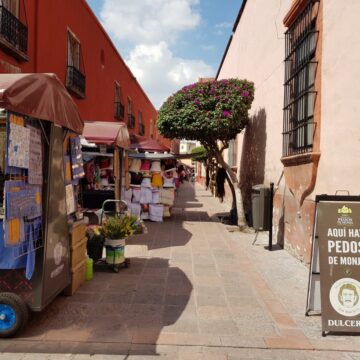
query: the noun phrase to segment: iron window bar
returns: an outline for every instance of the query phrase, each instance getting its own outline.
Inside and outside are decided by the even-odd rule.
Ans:
[[[25,25],[3,5],[0,5],[0,35],[10,44],[24,53],[27,53],[28,47],[28,29],[26,25]]]
[[[130,128],[134,128],[135,126],[135,116],[131,114],[128,114],[128,127]]]
[[[114,110],[115,118],[120,119],[124,119],[124,114],[125,110],[124,105],[120,102],[114,102]]]
[[[74,66],[67,65],[67,69],[66,86],[71,90],[77,95],[80,97],[85,97],[85,93],[86,77],[81,71]]]
[[[139,124],[139,135],[145,135],[145,125],[143,124]]]
[[[314,14],[315,5],[320,0],[312,0],[309,3],[294,22],[285,33],[285,69],[283,121],[283,156],[288,156],[307,152],[312,150],[315,127],[314,118],[314,109],[317,93],[314,88],[317,70],[317,63],[314,59],[318,41],[319,33],[315,28],[316,24],[317,12]]]

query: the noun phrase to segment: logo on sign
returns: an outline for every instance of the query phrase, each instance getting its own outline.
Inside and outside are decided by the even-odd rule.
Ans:
[[[352,317],[360,314],[360,304],[359,300],[360,290],[360,282],[352,278],[343,278],[336,281],[331,287],[329,296],[331,304],[335,311],[344,316]]]
[[[337,210],[339,211],[337,211],[340,216],[337,220],[337,224],[340,226],[353,226],[353,220],[350,214],[352,214],[352,209],[348,207],[345,205],[342,206],[342,207]]]

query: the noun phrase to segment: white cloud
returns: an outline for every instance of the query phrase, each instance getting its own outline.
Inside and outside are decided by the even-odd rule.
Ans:
[[[228,22],[221,22],[223,23],[219,23],[215,25],[215,28],[219,29],[220,28],[230,28],[234,25],[232,23]]]
[[[138,80],[157,108],[159,108],[166,99],[170,95],[178,90],[183,86],[197,81],[199,77],[205,77],[214,76],[215,70],[204,62],[200,60],[192,60],[175,57],[165,42],[160,42],[154,45],[142,44],[136,46],[130,54],[127,63]]]
[[[137,43],[156,43],[161,41],[174,42],[180,32],[193,29],[200,23],[201,18],[197,10],[198,0],[125,0],[105,0],[101,12],[101,18],[104,26],[108,32],[115,36],[118,40]]]
[[[186,31],[194,30],[202,22],[199,10],[200,0],[104,0],[100,16],[104,27],[114,40],[115,44],[124,49],[132,49],[127,53],[121,52],[131,70],[153,103],[155,107],[159,108],[167,97],[185,85],[197,81],[199,77],[205,77],[214,76],[215,72],[213,68],[201,60],[176,57],[171,50],[171,46],[176,46],[182,41],[181,36]]]

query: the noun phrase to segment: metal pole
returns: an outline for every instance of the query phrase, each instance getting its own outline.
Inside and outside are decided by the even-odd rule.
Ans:
[[[272,251],[272,232],[273,214],[273,203],[274,187],[274,183],[270,183],[270,192],[269,211],[269,223],[270,221],[269,228],[269,251]]]

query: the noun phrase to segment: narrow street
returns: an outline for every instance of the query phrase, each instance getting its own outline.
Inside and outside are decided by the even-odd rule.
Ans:
[[[147,223],[149,233],[132,238],[126,246],[126,256],[131,259],[130,268],[122,269],[117,274],[106,268],[96,270],[93,280],[83,285],[73,297],[59,296],[43,313],[33,314],[25,331],[16,338],[0,342],[1,359],[50,359],[95,359],[143,359],[160,358],[185,360],[200,359],[293,359],[342,359],[349,360],[360,359],[360,337],[347,335],[321,337],[321,316],[304,317],[308,276],[308,268],[283,250],[268,251],[264,247],[267,242],[267,233],[260,234],[256,243],[252,245],[255,234],[238,232],[218,222],[216,214],[224,212],[227,208],[200,186],[186,183],[179,190],[171,220],[167,219],[162,223]]]

